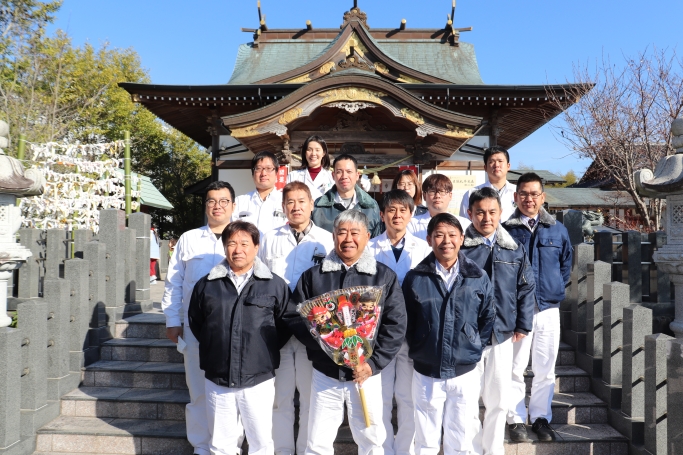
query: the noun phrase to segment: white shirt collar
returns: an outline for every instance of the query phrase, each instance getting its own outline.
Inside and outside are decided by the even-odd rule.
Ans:
[[[521,219],[527,228],[528,228],[533,232],[536,228],[538,226],[538,222],[540,213],[537,213],[535,217],[534,216],[535,223],[533,228],[529,227],[529,221],[531,218],[523,214],[521,214]]]
[[[352,265],[348,266],[342,261],[342,265],[345,269],[347,271],[352,267],[356,265],[358,261],[354,262]]]
[[[228,269],[228,276],[236,287],[238,294],[240,294],[242,290],[250,278],[253,274],[253,269],[254,271],[253,265],[250,270],[241,275],[237,275],[229,266]]]
[[[347,209],[351,209],[357,205],[357,194],[354,188],[354,193],[351,201]],[[338,191],[335,191],[335,203],[338,203],[344,205],[344,202],[340,195]]]
[[[453,284],[459,273],[459,261],[457,261],[449,270],[442,266],[439,261],[435,259],[436,269],[437,274],[443,279],[447,289],[449,292]]]

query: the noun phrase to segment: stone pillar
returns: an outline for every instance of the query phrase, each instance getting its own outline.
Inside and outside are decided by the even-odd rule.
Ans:
[[[98,237],[100,242],[106,246],[105,264],[106,274],[105,278],[106,284],[106,310],[109,323],[114,334],[113,325],[123,314],[123,307],[125,303],[125,284],[124,280],[125,272],[125,255],[122,232],[125,228],[125,212],[114,209],[100,210],[100,227]]]
[[[674,338],[660,333],[645,337],[645,388],[644,411],[645,418],[644,425],[644,447],[651,455],[667,455],[667,378],[666,357],[668,341]]]
[[[644,411],[645,387],[644,383],[645,369],[645,337],[652,334],[652,310],[636,303],[623,309],[623,358],[622,369],[623,373],[622,390],[622,404],[621,408],[623,414],[634,419],[644,419]]]
[[[124,264],[125,302],[128,304],[132,304],[136,302],[136,233],[135,229],[128,228],[121,233],[122,237]],[[147,281],[147,285],[149,285],[149,275]]]
[[[600,232],[596,232],[594,235],[594,246],[595,260],[599,260],[610,264],[611,265],[614,261],[613,240],[613,236],[611,232],[605,231]]]
[[[3,403],[0,407],[0,447],[9,447],[20,440],[20,419],[21,394],[19,386],[21,375],[21,348],[22,334],[20,330],[6,327],[0,327],[0,403]]]
[[[587,288],[586,284],[587,266],[588,262],[593,262],[593,247],[587,244],[579,244],[574,246],[573,264],[571,275],[570,297],[571,305],[571,330],[565,340],[576,349],[580,352],[585,352],[586,347],[585,343],[586,321],[586,294]]]
[[[80,372],[85,365],[84,356],[89,347],[88,340],[88,333],[90,320],[91,316],[89,306],[89,262],[81,259],[70,259],[65,262],[65,280],[69,283],[70,289],[70,306],[71,312],[70,321],[70,371],[76,372]]]
[[[596,378],[600,378],[602,374],[603,320],[603,293],[604,285],[611,282],[611,268],[610,264],[600,261],[587,263],[587,275],[586,279],[587,285],[586,330],[586,350],[585,355],[579,352],[575,359],[578,366]]]
[[[88,229],[74,230],[73,241],[74,257],[82,259],[85,246],[87,243],[92,241],[92,231]]]
[[[168,269],[169,255],[169,240],[160,240],[160,262],[159,264],[161,273],[167,273]]]
[[[129,215],[129,228],[136,232],[135,247],[135,274],[134,278],[135,284],[135,300],[140,302],[150,299],[150,240],[151,215],[139,212]]]
[[[43,256],[42,231],[35,229],[20,229],[20,243],[31,251],[32,255],[22,267],[18,271],[19,275],[18,284],[18,297],[25,299],[39,297],[40,271],[42,265],[40,260]]]
[[[642,265],[641,245],[642,241],[641,233],[637,231],[627,231],[622,234],[622,276],[621,281],[625,284],[629,285],[630,293],[630,302],[634,303],[638,303],[642,302],[642,276],[643,272]]]
[[[48,309],[47,330],[47,363],[48,385],[47,392],[48,400],[59,400],[62,395],[70,390],[69,386],[70,318],[71,313],[70,290],[69,284],[66,280],[58,279],[46,279],[44,283],[44,295],[43,299],[47,304]]]
[[[63,263],[66,258],[71,256],[67,255],[70,246],[69,239],[69,232],[63,229],[49,229],[47,230],[45,268],[45,278],[48,279],[63,277]]]
[[[667,304],[671,302],[670,282],[670,278],[668,274],[661,270],[654,261],[652,257],[649,259],[653,262],[649,265],[650,289],[650,302]],[[654,250],[662,248],[666,243],[667,240],[665,231],[658,231],[648,235],[653,252],[652,256],[654,257]]]
[[[683,453],[683,340],[677,339],[669,341],[667,353],[667,434],[669,455],[678,455]]]
[[[104,342],[112,338],[108,330],[107,323],[107,316],[105,307],[106,293],[106,245],[98,242],[87,242],[83,248],[83,258],[88,261],[89,267],[89,296],[88,294],[90,322],[89,325],[90,329],[89,344],[94,347],[99,346]]]
[[[603,344],[602,367],[602,380],[609,388],[609,393],[603,399],[613,408],[620,408],[621,393],[620,388],[622,383],[623,327],[623,309],[629,305],[629,299],[630,291],[628,285],[616,281],[603,286]]]
[[[43,298],[20,303],[17,308],[19,325],[22,331],[21,383],[22,435],[33,435],[42,422],[38,419],[37,412],[47,405],[47,322],[48,315],[47,304]]]

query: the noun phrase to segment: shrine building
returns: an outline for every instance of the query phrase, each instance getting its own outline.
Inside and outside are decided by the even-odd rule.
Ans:
[[[384,187],[373,186],[372,193],[377,197],[402,166],[414,166],[422,177],[437,170],[457,179],[454,195],[484,181],[482,154],[486,147],[500,145],[510,149],[561,112],[550,99],[556,96],[567,108],[577,100],[564,98],[571,85],[486,85],[481,78],[473,44],[461,42],[461,34],[472,28],[454,28],[452,20],[455,4],[444,27],[432,29],[410,29],[403,19],[396,28],[371,28],[372,20],[354,3],[354,7],[345,13],[339,29],[318,29],[308,20],[304,29],[269,29],[262,15],[258,29],[241,29],[253,34],[253,41],[240,46],[232,76],[226,85],[181,86],[125,83],[118,84],[130,93],[134,102],[142,104],[162,120],[209,149],[212,155],[213,176],[192,186],[187,192],[201,192],[210,181],[221,179],[231,182],[239,194],[253,189],[250,172],[251,156],[263,150],[274,152],[292,169],[298,168],[302,142],[312,134],[320,135],[327,142],[332,158],[341,153],[353,153],[362,168],[388,167],[378,172]]]

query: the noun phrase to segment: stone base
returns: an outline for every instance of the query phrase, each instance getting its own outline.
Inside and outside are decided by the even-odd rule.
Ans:
[[[21,428],[22,436],[34,436],[37,430],[59,416],[60,412],[60,401],[49,401],[46,405],[39,409],[35,410],[21,410]]]
[[[591,356],[587,354],[579,352],[576,356],[576,363],[580,368],[589,373],[592,377],[597,379],[602,377],[602,357],[597,357]]]
[[[69,375],[59,378],[47,378],[47,400],[59,400],[62,396],[78,387],[81,381],[81,373],[70,373]]]

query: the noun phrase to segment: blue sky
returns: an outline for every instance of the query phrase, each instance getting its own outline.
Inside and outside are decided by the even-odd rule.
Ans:
[[[633,56],[650,46],[677,49],[683,35],[683,0],[651,0],[647,2],[631,0],[519,0],[458,0],[454,23],[456,27],[473,26],[474,31],[461,34],[461,40],[474,44],[483,80],[488,84],[527,84],[562,83],[572,80],[573,67],[578,64],[593,66],[604,54],[620,65],[624,55]],[[256,0],[164,0],[65,0],[52,29],[60,28],[68,32],[76,45],[89,42],[96,46],[108,42],[111,47],[136,49],[155,84],[219,84],[227,82],[232,71],[238,44],[250,41],[251,35],[240,31],[241,27],[255,28],[258,23]],[[451,0],[359,0],[359,6],[367,13],[370,27],[384,28],[397,26],[404,17],[409,28],[442,28],[451,7]],[[314,27],[339,27],[343,13],[353,5],[353,0],[261,0],[269,28],[304,28],[306,20],[311,20]],[[555,139],[549,127],[544,127],[511,149],[512,168],[522,163],[541,169],[562,172],[572,169],[581,174],[590,162],[578,158]]]

